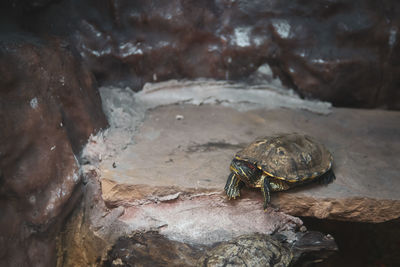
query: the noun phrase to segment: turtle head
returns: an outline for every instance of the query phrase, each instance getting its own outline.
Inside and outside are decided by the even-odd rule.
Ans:
[[[233,159],[230,166],[230,170],[239,177],[244,182],[248,185],[255,185],[260,179],[262,174],[261,170],[257,168],[256,164],[252,163],[248,161],[235,158],[236,159]]]

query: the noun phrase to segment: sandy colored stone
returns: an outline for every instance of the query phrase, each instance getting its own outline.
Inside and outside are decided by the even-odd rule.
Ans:
[[[400,217],[400,156],[400,124],[400,113],[396,112],[373,110],[358,110],[334,108],[330,115],[318,115],[307,111],[283,109],[266,110],[260,109],[243,112],[227,107],[208,105],[172,105],[155,108],[148,112],[144,121],[134,138],[135,144],[126,148],[123,152],[101,163],[103,199],[110,205],[122,205],[127,206],[173,199],[180,195],[208,194],[213,192],[223,197],[223,190],[229,171],[229,164],[235,152],[259,136],[282,132],[296,132],[309,134],[325,144],[334,156],[334,169],[337,179],[327,186],[311,185],[272,195],[272,206],[292,215],[355,221],[380,222]],[[245,189],[242,197],[228,202],[232,209],[241,202],[259,200],[259,205],[253,208],[261,208],[261,193]],[[184,117],[177,121],[177,115]]]

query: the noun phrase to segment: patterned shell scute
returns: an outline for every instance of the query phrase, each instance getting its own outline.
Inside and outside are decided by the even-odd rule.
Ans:
[[[328,171],[331,167],[333,161],[331,153],[322,145],[309,136],[294,133],[292,134],[281,134],[267,137],[259,138],[258,139],[236,154],[236,158],[248,161],[257,165],[262,170],[273,177],[291,182],[298,182],[318,177]]]

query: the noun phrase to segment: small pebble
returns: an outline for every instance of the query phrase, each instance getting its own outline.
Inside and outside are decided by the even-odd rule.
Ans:
[[[176,120],[183,120],[184,118],[184,116],[182,115],[176,115]]]
[[[120,258],[116,258],[118,259],[113,260],[112,264],[115,266],[120,266],[124,265],[124,264]]]
[[[306,232],[307,230],[307,229],[304,225],[300,227],[299,231],[302,232]]]

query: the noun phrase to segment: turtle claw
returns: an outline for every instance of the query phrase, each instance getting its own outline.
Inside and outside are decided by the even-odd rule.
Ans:
[[[231,173],[228,178],[227,182],[224,188],[229,200],[233,198],[234,200],[235,198],[240,196],[240,187],[239,185],[240,181],[237,176],[233,173]]]
[[[230,199],[237,199],[235,198],[240,196],[240,192],[238,187],[232,187],[227,191],[227,195],[228,195]]]

